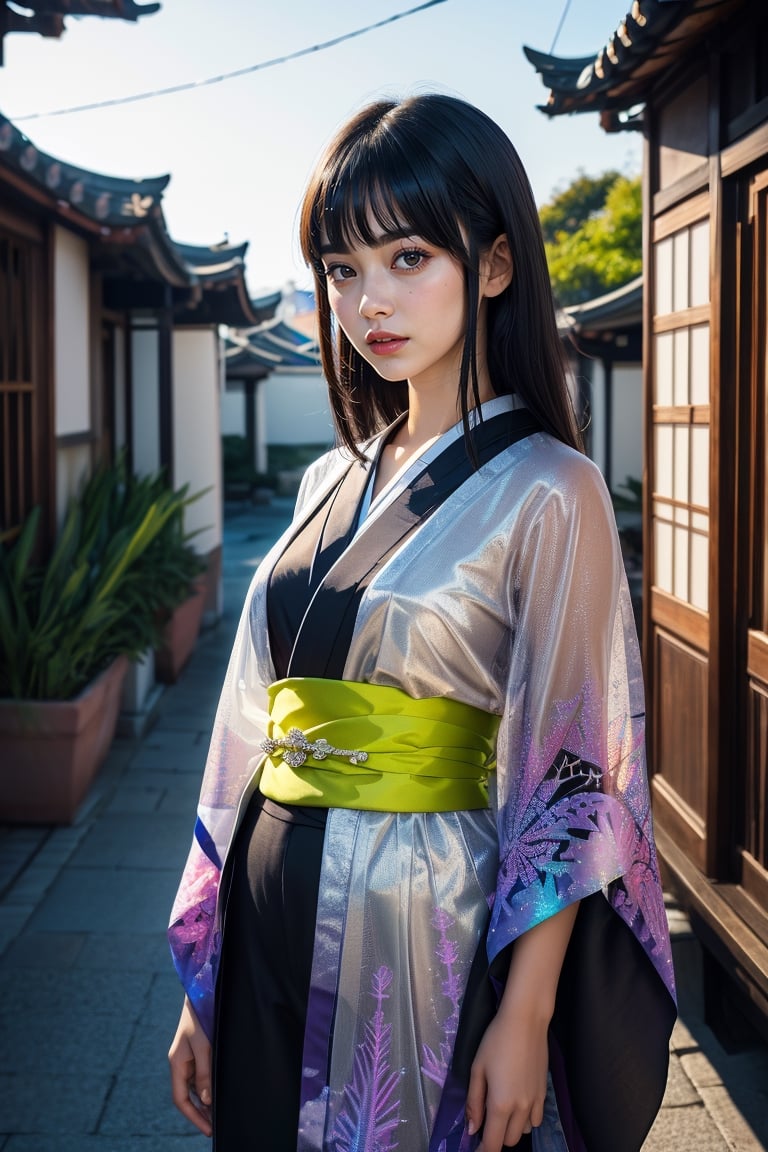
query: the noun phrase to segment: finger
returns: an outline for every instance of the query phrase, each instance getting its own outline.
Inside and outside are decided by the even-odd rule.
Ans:
[[[203,1110],[196,1106],[189,1094],[180,1101],[174,1101],[180,1112],[204,1135],[210,1138],[212,1135],[212,1128],[207,1109]]]
[[[201,1046],[201,1050],[195,1050],[195,1067],[194,1084],[195,1090],[202,1104],[207,1107],[211,1106],[212,1098],[211,1055],[211,1047],[207,1043]]]
[[[513,1129],[510,1123],[508,1114],[504,1111],[493,1110],[490,1106],[486,1108],[485,1123],[481,1142],[478,1152],[500,1152],[505,1142],[513,1146],[519,1138],[519,1133],[514,1139],[510,1139],[510,1133]]]
[[[205,1135],[211,1137],[212,1129],[207,1111],[197,1107],[190,1095],[190,1087],[192,1083],[194,1074],[194,1061],[190,1060],[183,1061],[171,1059],[171,1086],[173,1103],[182,1114],[197,1128]]]
[[[486,1078],[482,1070],[473,1066],[471,1070],[466,1105],[467,1128],[469,1135],[473,1135],[482,1127],[485,1105],[487,1086]]]
[[[523,1135],[531,1131],[530,1117],[528,1109],[510,1109],[503,1118],[505,1123],[502,1142],[504,1146],[515,1147]]]

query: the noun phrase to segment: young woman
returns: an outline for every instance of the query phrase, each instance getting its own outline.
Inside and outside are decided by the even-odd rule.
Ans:
[[[293,523],[255,575],[231,659],[211,747],[191,854],[172,915],[170,939],[187,997],[170,1055],[175,1103],[202,1131],[214,1130],[215,1152],[462,1152],[527,1146],[541,1152],[638,1152],[664,1092],[674,984],[644,768],[642,683],[636,637],[608,493],[598,471],[579,451],[535,205],[520,160],[503,132],[479,110],[445,95],[368,106],[341,129],[311,179],[300,220],[303,251],[315,274],[322,353],[340,445],[308,471]]]

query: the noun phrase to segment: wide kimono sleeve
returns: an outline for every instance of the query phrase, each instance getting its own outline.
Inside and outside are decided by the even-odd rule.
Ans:
[[[260,745],[266,734],[268,721],[265,690],[272,675],[267,639],[266,596],[269,574],[282,545],[279,540],[255,575],[242,612],[219,701],[205,767],[191,847],[174,902],[168,932],[173,961],[186,992],[207,1034],[212,1037],[214,1012],[213,1004],[220,949],[220,892],[224,863],[240,812],[258,784],[259,772],[264,755]],[[338,465],[338,453],[330,453],[318,460],[305,474],[297,500],[294,524]]]
[[[205,768],[191,847],[172,909],[168,934],[173,960],[185,990],[209,1038],[213,1032],[213,998],[220,950],[219,893],[224,859],[235,827],[239,805],[256,786],[258,766],[264,755],[259,746],[266,732],[267,717],[261,706],[262,698],[249,631],[248,611],[245,607],[235,639],[217,711]]]
[[[577,900],[581,905],[561,977],[555,1021],[555,1064],[564,1055],[569,1096],[582,1134],[568,1146],[611,1150],[639,1147],[661,1101],[666,1078],[668,1040],[674,1018],[674,982],[669,937],[653,835],[644,746],[644,702],[639,647],[610,499],[599,471],[583,456],[560,456],[549,476],[531,491],[511,553],[508,586],[511,627],[507,699],[499,736],[497,786],[500,863],[488,937],[488,956],[492,969],[503,973],[510,946],[522,933]]]

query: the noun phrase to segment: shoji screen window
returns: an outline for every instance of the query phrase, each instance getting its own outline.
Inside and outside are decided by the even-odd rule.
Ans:
[[[653,356],[653,442],[652,497],[654,561],[653,585],[701,610],[708,611],[709,493],[710,412],[709,405],[709,220],[703,219],[677,227],[661,218],[656,224],[655,237]]]

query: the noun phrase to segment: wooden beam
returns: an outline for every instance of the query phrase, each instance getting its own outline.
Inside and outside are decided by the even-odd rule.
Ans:
[[[662,827],[657,827],[655,831],[656,844],[663,861],[674,876],[674,886],[686,907],[701,921],[706,930],[705,942],[729,975],[743,985],[746,981],[755,985],[764,997],[768,997],[768,948],[737,914],[725,895],[727,891],[703,877]]]

